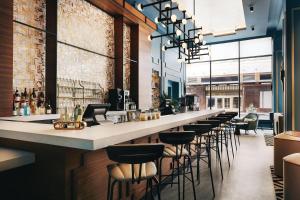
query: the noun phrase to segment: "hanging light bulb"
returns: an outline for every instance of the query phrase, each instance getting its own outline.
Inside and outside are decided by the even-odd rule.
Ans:
[[[197,44],[200,42],[199,38],[195,38],[194,42]]]
[[[185,50],[187,47],[187,43],[183,42],[185,43],[182,43],[182,46]]]
[[[204,37],[202,36],[204,35],[199,35],[198,37],[201,42],[202,42]]]
[[[170,45],[171,45],[171,40],[167,40],[167,44]]]
[[[204,41],[202,43],[203,45],[207,45],[205,44],[208,42]]]
[[[140,3],[139,2],[136,6],[138,10],[142,12],[143,10],[143,5]]]
[[[193,16],[191,17],[194,22],[196,19],[195,15],[191,15]]]
[[[174,13],[171,17],[171,20],[174,24],[176,22],[177,18],[177,17]]]
[[[162,51],[166,51],[166,46],[164,45],[162,45]]]
[[[186,19],[182,19],[182,22],[184,25],[187,24],[187,20]]]
[[[152,41],[152,36],[150,35],[148,35],[148,41]]]
[[[169,3],[165,4],[165,9],[169,9],[171,7]]]
[[[179,36],[182,34],[181,30],[177,29],[176,31],[176,35]]]
[[[155,17],[154,20],[157,25],[159,23],[158,18],[159,17]]]

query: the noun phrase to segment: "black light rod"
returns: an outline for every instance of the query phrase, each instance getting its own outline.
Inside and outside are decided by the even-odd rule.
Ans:
[[[151,3],[143,5],[142,3],[142,7],[144,8],[150,6],[154,6],[154,5],[162,3],[168,2],[171,0],[162,0],[160,1]]]

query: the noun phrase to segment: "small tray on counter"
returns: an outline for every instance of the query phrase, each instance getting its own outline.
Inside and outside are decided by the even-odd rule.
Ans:
[[[81,130],[85,128],[86,124],[85,122],[81,122],[69,121],[56,121],[53,123],[54,129],[59,130]]]

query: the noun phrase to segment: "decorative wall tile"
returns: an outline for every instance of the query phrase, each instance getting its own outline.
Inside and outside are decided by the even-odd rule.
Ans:
[[[124,70],[123,85],[124,89],[129,90],[130,90],[130,67],[131,63],[130,48],[130,30],[131,32],[130,26],[129,26],[125,24],[123,26],[123,33],[124,31],[123,38],[123,53],[124,65],[123,63]]]
[[[114,88],[114,19],[113,17],[83,0],[60,0],[58,4],[58,36],[57,57],[58,78],[66,80],[79,80],[89,85],[91,84],[96,86],[97,91],[101,91],[97,97],[97,98],[86,99],[84,107],[89,103],[103,103],[107,101],[107,96],[108,90]],[[66,105],[66,101],[72,101],[76,103],[82,104],[82,100],[74,99],[58,98],[57,105]],[[76,46],[77,47],[73,47],[59,42],[64,42],[68,44]],[[67,103],[67,107],[73,104]],[[91,92],[90,90],[86,90],[86,93]]]
[[[45,33],[14,22],[13,31],[14,32],[13,39],[13,87],[22,90],[25,88],[35,88],[39,90],[44,90],[45,80]],[[21,22],[25,23],[38,28],[45,29],[45,18],[46,14],[45,11],[45,0],[14,0],[14,19]]]
[[[58,0],[58,40],[96,52],[105,55],[109,56],[114,57],[114,18],[108,14],[89,3],[84,0]]]

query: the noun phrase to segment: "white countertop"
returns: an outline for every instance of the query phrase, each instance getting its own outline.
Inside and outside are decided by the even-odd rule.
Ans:
[[[27,122],[43,120],[50,120],[59,119],[60,117],[60,115],[58,114],[45,114],[43,115],[38,115],[22,116],[18,116],[4,117],[0,117],[0,120],[12,121]]]
[[[130,122],[118,124],[105,124],[86,128],[82,130],[55,130],[52,125],[46,124],[32,123],[8,121],[0,121],[0,137],[24,141],[47,144],[80,149],[91,150],[95,150],[104,148],[110,145],[117,144],[156,133],[162,131],[175,127],[180,126],[202,119],[204,119],[213,115],[223,112],[223,110],[207,110],[203,111],[196,111],[172,115],[163,116],[157,120]]]

